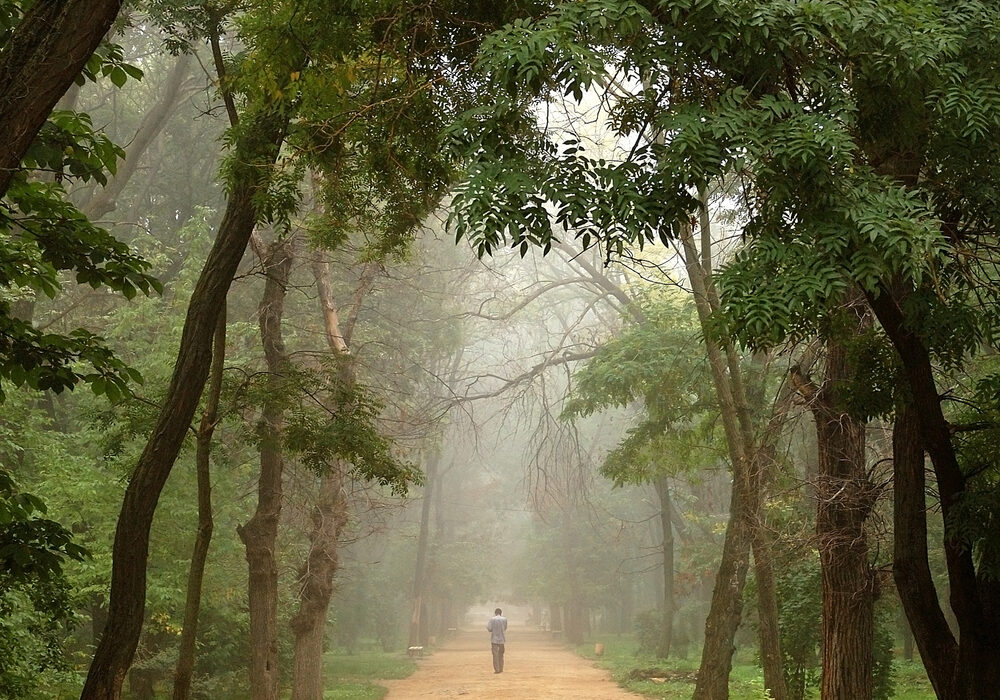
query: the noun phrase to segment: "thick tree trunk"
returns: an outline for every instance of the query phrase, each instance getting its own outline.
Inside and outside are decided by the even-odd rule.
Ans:
[[[663,615],[661,633],[657,654],[661,658],[667,658],[671,650],[673,634],[673,623],[675,614],[674,585],[674,540],[671,522],[673,509],[671,500],[669,482],[665,476],[656,481],[655,487],[660,505],[660,520],[663,551],[662,555],[663,575]]]
[[[214,527],[211,497],[211,481],[210,464],[212,440],[217,422],[225,358],[226,328],[226,311],[223,307],[218,320],[213,345],[213,357],[210,376],[208,396],[197,434],[196,451],[197,492],[198,496],[198,525],[189,572],[183,625],[174,677],[173,700],[188,700],[195,661],[195,648],[204,572]]]
[[[225,212],[216,238],[191,297],[172,378],[155,425],[126,490],[115,536],[108,621],[92,662],[81,700],[118,700],[123,682],[137,645],[144,618],[147,564],[150,529],[158,499],[189,428],[203,390],[211,362],[213,335],[232,280],[245,250],[257,218],[255,199],[277,154],[287,123],[287,117],[276,113],[264,114],[255,125],[247,129],[236,146],[236,159],[244,164],[235,174]]]
[[[122,0],[43,0],[32,4],[19,23],[4,48],[0,69],[0,148],[0,196],[4,195],[26,152],[54,107],[71,86],[114,22],[122,6]]]
[[[871,699],[873,690],[874,603],[875,597],[874,573],[871,569],[865,524],[872,507],[872,489],[867,478],[865,459],[865,425],[844,412],[839,401],[840,386],[853,375],[844,343],[832,339],[828,342],[824,385],[814,396],[812,409],[816,425],[818,450],[817,533],[821,567],[823,603],[822,664],[821,697],[827,700],[843,698]]]
[[[338,541],[340,533],[347,521],[347,505],[342,492],[342,468],[333,468],[321,477],[318,501],[313,512],[313,526],[310,536],[310,550],[307,560],[299,572],[299,609],[290,624],[295,637],[292,700],[322,700],[324,691],[322,662],[327,613],[333,589],[333,579],[338,567]]]
[[[282,503],[282,485],[283,459],[281,441],[284,428],[284,407],[280,401],[288,364],[281,327],[285,300],[293,259],[293,241],[288,237],[271,243],[262,261],[266,282],[258,313],[261,339],[268,373],[267,392],[258,432],[260,439],[260,473],[258,483],[258,501],[254,516],[237,531],[245,547],[249,571],[250,657],[249,677],[252,700],[278,700],[279,689],[277,612],[278,598],[277,536]]]

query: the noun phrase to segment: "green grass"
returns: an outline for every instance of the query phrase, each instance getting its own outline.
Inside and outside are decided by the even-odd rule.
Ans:
[[[326,689],[324,693],[324,700],[381,700],[387,693],[387,689],[377,684],[378,680],[406,678],[416,670],[417,664],[411,659],[399,653],[388,653],[372,651],[367,651],[349,655],[337,652],[328,653],[325,657],[325,667]]]
[[[693,679],[699,663],[698,654],[694,649],[687,660],[671,658],[665,662],[648,655],[636,655],[637,645],[631,637],[610,635],[600,637],[605,647],[603,657],[596,657],[593,642],[576,646],[576,652],[583,657],[596,661],[598,665],[610,671],[614,679],[624,688],[651,698],[666,700],[685,700],[691,697],[694,687]],[[730,679],[730,700],[766,700],[769,696],[765,692],[761,670],[750,657],[737,653]],[[934,700],[935,696],[919,661],[911,662],[897,661],[895,665],[895,700]],[[677,678],[659,682],[648,680],[637,680],[629,675],[637,669],[664,669]]]

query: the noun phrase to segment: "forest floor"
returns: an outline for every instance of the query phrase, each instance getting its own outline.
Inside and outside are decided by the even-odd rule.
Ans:
[[[643,697],[620,689],[605,670],[596,667],[594,663],[575,654],[549,632],[512,627],[508,631],[504,672],[498,675],[493,672],[489,636],[485,629],[480,632],[461,631],[438,646],[433,653],[419,660],[418,670],[406,679],[379,682],[390,689],[385,700],[416,700],[422,698],[486,697],[511,700],[633,700]]]

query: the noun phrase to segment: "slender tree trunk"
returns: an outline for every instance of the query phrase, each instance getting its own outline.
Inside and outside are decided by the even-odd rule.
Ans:
[[[292,700],[322,700],[324,691],[322,662],[327,612],[333,589],[333,579],[338,567],[338,541],[340,533],[347,521],[347,505],[343,495],[342,480],[343,469],[336,467],[322,475],[318,498],[313,514],[313,526],[310,535],[310,550],[307,560],[299,572],[299,608],[291,623],[295,643],[292,694]]]
[[[933,686],[940,698],[965,700],[969,698],[1000,697],[1000,665],[994,662],[1000,655],[1000,591],[984,572],[977,575],[972,550],[950,532],[951,515],[964,494],[966,483],[951,437],[950,426],[943,413],[927,344],[912,329],[904,313],[908,296],[901,283],[891,289],[883,289],[880,294],[867,294],[868,302],[900,357],[912,404],[903,410],[911,411],[919,427],[919,443],[930,457],[934,469],[946,531],[944,547],[950,586],[950,604],[958,623],[959,632],[954,665],[945,665],[955,642],[954,636],[943,627],[934,628],[943,616],[935,597],[933,605],[924,588],[926,581],[911,587],[900,587],[900,595],[914,598],[903,603]],[[941,646],[946,656],[930,660],[924,651]],[[925,550],[905,553],[911,562],[927,557]],[[914,463],[903,467],[908,472],[916,466],[916,453],[902,455]],[[912,539],[906,543],[912,546],[926,546],[925,540]],[[913,493],[902,497],[916,500],[919,494]]]
[[[424,641],[421,634],[421,629],[426,629],[426,624],[422,625],[422,607],[425,603],[427,564],[427,554],[430,531],[430,516],[432,500],[436,486],[436,472],[441,453],[434,448],[428,457],[426,465],[426,477],[421,510],[421,517],[417,545],[411,608],[411,618],[409,632],[409,646],[422,645]]]
[[[671,650],[673,634],[673,623],[675,614],[674,575],[674,540],[671,522],[672,518],[672,505],[669,484],[667,477],[662,477],[656,481],[655,487],[660,505],[660,519],[663,549],[663,616],[660,640],[656,654],[661,658],[667,658]]]
[[[281,443],[284,426],[284,408],[281,397],[288,365],[281,326],[285,300],[293,259],[293,239],[283,238],[271,243],[262,261],[266,282],[258,313],[261,339],[267,366],[267,397],[264,403],[258,433],[260,437],[260,469],[257,506],[254,514],[247,524],[238,528],[238,533],[245,546],[249,572],[250,647],[251,651],[249,672],[251,700],[278,700],[279,687],[277,614],[278,598],[277,536],[282,504],[282,475],[284,466]]]
[[[740,425],[733,388],[727,375],[727,360],[718,344],[705,332],[706,350],[720,408],[733,473],[729,515],[721,558],[705,627],[705,636],[700,667],[692,700],[725,700],[728,696],[729,676],[731,672],[735,633],[742,617],[742,594],[748,567],[751,542],[750,523],[752,516],[747,510],[747,498],[750,494],[749,466],[744,435],[746,428]],[[707,273],[695,248],[690,227],[682,223],[682,241],[685,263],[692,286],[696,309],[703,329],[708,329],[711,312]]]
[[[97,219],[114,210],[117,206],[117,199],[137,169],[142,157],[152,142],[162,131],[170,116],[176,111],[182,84],[189,74],[192,56],[185,53],[177,57],[173,68],[165,83],[159,100],[144,116],[128,148],[126,158],[106,186],[98,191],[81,209],[90,219]]]
[[[347,521],[347,503],[342,492],[343,478],[348,466],[336,464],[322,475],[316,504],[313,512],[309,555],[299,571],[299,607],[291,622],[294,641],[292,700],[323,700],[323,649],[328,609],[333,590],[333,581],[339,565],[338,552],[339,536]],[[372,266],[362,274],[343,328],[334,301],[329,276],[329,264],[318,260],[313,266],[328,347],[341,360],[339,381],[352,386],[355,382],[355,361],[349,354],[349,344],[362,302],[372,285],[376,268]]]
[[[761,662],[765,679],[765,687],[771,691],[771,695],[774,700],[786,700],[788,696],[786,681],[784,677],[784,661],[780,644],[780,636],[776,586],[774,577],[771,547],[763,527],[756,526],[752,532],[752,550],[758,595],[757,599],[759,623],[759,638]],[[759,515],[761,511],[759,505],[756,509]]]
[[[213,356],[209,386],[209,394],[197,434],[196,461],[198,503],[198,525],[189,572],[183,626],[175,670],[173,694],[174,700],[188,700],[195,660],[195,648],[204,572],[214,527],[211,497],[210,461],[212,440],[217,422],[225,358],[226,328],[226,311],[223,307],[218,320],[213,343]]]
[[[893,571],[895,583],[918,649],[935,692],[939,698],[957,698],[954,674],[958,661],[958,644],[951,632],[939,603],[927,557],[928,552],[925,492],[925,457],[921,444],[919,423],[912,408],[904,403],[897,406],[893,430],[894,514],[894,548]]]
[[[777,607],[766,541],[760,531],[760,506],[764,469],[769,466],[767,446],[757,443],[748,409],[740,365],[734,348],[728,343],[724,349],[713,339],[710,316],[720,305],[711,277],[711,255],[709,251],[697,251],[690,225],[682,221],[680,238],[697,311],[704,334],[707,354],[722,417],[733,475],[729,518],[718,572],[705,627],[705,637],[694,700],[723,700],[727,699],[735,636],[742,614],[742,598],[751,547],[756,546],[755,560],[761,567],[757,573],[765,585],[758,587],[759,608],[764,614],[761,629],[761,646],[766,686],[776,700],[787,698],[776,620]],[[708,227],[706,217],[702,217],[703,242],[712,238],[703,231]]]
[[[96,652],[81,696],[81,700],[118,700],[125,677],[137,645],[144,618],[147,567],[150,528],[159,496],[189,429],[209,371],[213,335],[232,280],[245,250],[257,218],[255,200],[275,159],[287,125],[287,116],[274,111],[260,116],[255,124],[245,129],[235,148],[234,162],[242,163],[234,174],[227,206],[216,238],[191,297],[172,378],[155,425],[126,490],[114,540],[111,591],[107,623]]]
[[[122,0],[61,0],[34,2],[24,15],[4,47],[0,68],[0,144],[0,196],[6,194],[13,176],[20,166],[21,160],[54,107],[66,93],[113,24],[122,6]]]

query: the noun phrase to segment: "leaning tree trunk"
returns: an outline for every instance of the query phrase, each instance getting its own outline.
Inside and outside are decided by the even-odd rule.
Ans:
[[[895,572],[898,588],[931,682],[939,698],[961,700],[1000,697],[1000,626],[1000,587],[984,572],[976,572],[972,549],[951,532],[952,515],[966,489],[966,477],[959,464],[952,438],[951,426],[944,416],[928,347],[923,338],[914,332],[905,311],[912,289],[898,282],[893,288],[867,294],[868,301],[900,358],[909,393],[905,401],[910,405],[898,407],[898,412],[915,420],[919,429],[919,443],[930,457],[934,470],[946,532],[944,548],[950,587],[950,603],[960,628],[957,642],[945,625],[938,627],[943,615],[935,596],[932,602],[933,583],[922,579],[910,585],[900,585],[900,571]],[[908,476],[905,482],[896,484],[896,505],[902,500],[912,509],[924,493],[897,493],[904,486],[916,487],[917,451],[902,445],[898,456],[894,440],[895,474]],[[927,552],[913,549],[901,555],[919,571]],[[926,539],[913,534],[904,540],[909,547],[926,546]],[[938,648],[944,656],[932,658],[926,652]]]
[[[6,193],[23,157],[54,107],[74,82],[116,19],[122,6],[122,0],[52,0],[34,2],[18,23],[12,35],[5,45],[0,63],[0,157],[0,197]]]
[[[261,339],[267,367],[266,393],[258,432],[260,439],[260,472],[258,482],[258,502],[253,516],[245,525],[238,528],[238,534],[245,546],[249,572],[248,588],[250,623],[250,661],[249,672],[251,700],[278,700],[279,690],[277,610],[278,604],[278,571],[276,553],[278,527],[281,513],[283,460],[281,440],[284,428],[284,406],[281,398],[287,378],[288,364],[281,327],[285,300],[293,259],[293,240],[283,237],[271,244],[262,260],[266,282],[258,313]]]
[[[195,647],[205,566],[214,528],[211,498],[211,483],[210,464],[212,440],[218,419],[218,410],[221,392],[225,357],[226,329],[226,311],[223,307],[218,320],[213,345],[213,358],[210,377],[209,394],[196,437],[196,462],[198,505],[198,525],[189,572],[183,625],[175,669],[173,695],[173,700],[188,700],[195,661]]]
[[[158,100],[143,117],[137,130],[129,145],[125,159],[107,185],[98,191],[81,209],[89,219],[98,219],[117,208],[117,199],[136,171],[143,156],[155,139],[162,131],[168,120],[178,107],[182,84],[190,72],[192,55],[186,53],[177,57],[174,65],[164,85]]]
[[[673,630],[673,623],[675,614],[674,575],[674,539],[671,521],[672,517],[672,506],[669,483],[667,477],[662,477],[656,480],[655,486],[660,506],[660,520],[663,549],[662,557],[663,575],[663,613],[660,638],[657,650],[657,656],[664,659],[669,656],[672,644]]]
[[[145,609],[146,571],[151,524],[159,496],[188,431],[206,381],[211,362],[213,334],[234,275],[243,256],[257,218],[256,200],[276,157],[288,122],[288,115],[277,110],[262,114],[254,124],[245,128],[237,142],[233,162],[239,164],[234,172],[227,206],[217,236],[191,297],[172,378],[155,424],[127,488],[115,533],[108,619],[84,686],[80,700],[118,700],[141,633]]]

